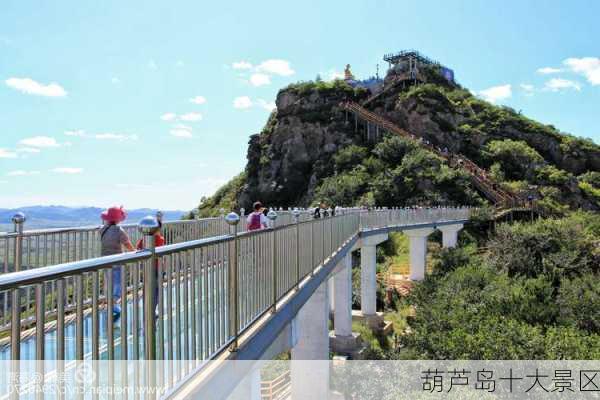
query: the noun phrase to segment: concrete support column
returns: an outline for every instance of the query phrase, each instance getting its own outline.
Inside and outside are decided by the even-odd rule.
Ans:
[[[292,331],[296,338],[294,346],[291,351],[291,365],[292,399],[306,398],[315,399],[327,399],[329,395],[329,349],[328,316],[329,307],[327,296],[327,285],[324,281],[299,311],[297,315],[292,321]],[[323,361],[303,361],[305,360],[325,360]]]
[[[234,390],[228,398],[230,400],[261,400],[261,377],[260,368],[257,367],[252,369],[244,378],[240,383]]]
[[[442,242],[444,248],[451,248],[456,247],[457,243],[458,233],[463,227],[463,224],[455,224],[451,225],[444,225],[437,228],[442,232]]]
[[[427,238],[435,230],[431,228],[421,228],[423,229],[418,229],[403,231],[409,238],[410,264],[410,280],[419,281],[424,279],[425,274],[427,247]]]
[[[335,307],[334,296],[334,278],[332,277],[327,280],[328,299],[329,307],[329,312],[332,316],[333,315]]]
[[[322,283],[300,310],[294,319],[292,320],[293,330],[296,340],[291,352],[292,360],[327,360],[329,356],[328,325],[328,314],[327,287],[325,283]]]
[[[363,245],[361,249],[361,256],[360,260],[361,266],[361,311],[364,316],[371,315],[375,315],[376,311],[376,245]]]
[[[352,335],[352,262],[350,251],[342,260],[340,264],[341,269],[334,277],[334,333],[336,337],[339,336],[347,337]]]

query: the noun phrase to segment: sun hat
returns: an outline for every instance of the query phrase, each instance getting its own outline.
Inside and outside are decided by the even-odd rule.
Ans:
[[[102,220],[111,223],[120,223],[126,219],[127,215],[125,211],[122,206],[118,207],[117,206],[113,206],[102,212],[101,215]]]

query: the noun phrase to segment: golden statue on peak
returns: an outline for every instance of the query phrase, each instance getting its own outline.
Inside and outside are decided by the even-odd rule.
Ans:
[[[350,64],[347,64],[345,69],[344,72],[344,79],[347,80],[353,80],[355,79],[350,69]]]

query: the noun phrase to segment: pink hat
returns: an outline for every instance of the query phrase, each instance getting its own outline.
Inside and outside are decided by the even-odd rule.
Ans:
[[[114,206],[109,208],[101,213],[101,218],[105,221],[111,223],[120,223],[126,219],[127,215],[122,205],[121,207]]]

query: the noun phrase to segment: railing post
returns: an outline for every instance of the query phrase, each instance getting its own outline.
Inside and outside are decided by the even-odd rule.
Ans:
[[[11,314],[11,360],[20,360],[20,338],[21,334],[20,319],[20,303],[21,297],[19,288],[12,289]],[[26,220],[25,214],[21,212],[18,212],[11,218],[14,225],[14,231],[16,234],[15,240],[14,267],[15,272],[20,271],[22,262],[22,250],[23,226]]]
[[[300,276],[300,252],[299,248],[300,248],[299,244],[300,240],[299,227],[299,218],[300,212],[297,207],[293,209],[292,214],[294,218],[295,228],[296,243],[295,248],[296,252],[295,256],[296,262],[295,264],[296,268],[296,289],[299,290]]]
[[[234,212],[230,212],[225,218],[226,223],[233,229],[233,239],[228,248],[228,284],[229,288],[228,293],[228,306],[229,314],[228,319],[229,333],[228,331],[229,337],[233,337],[233,341],[229,351],[237,351],[238,345],[239,315],[238,282],[239,282],[238,271],[238,224],[240,220],[240,216]]]
[[[271,220],[272,230],[272,272],[273,286],[272,307],[272,312],[276,312],[276,306],[278,298],[278,291],[277,284],[278,280],[277,267],[277,236],[276,225],[277,213],[272,209],[267,213],[267,217]]]
[[[146,360],[156,360],[156,348],[155,315],[156,306],[154,296],[157,285],[157,259],[155,253],[155,245],[154,234],[159,225],[157,219],[151,216],[146,216],[138,224],[138,228],[144,236],[144,248],[151,251],[152,255],[147,261],[144,266],[144,278],[143,305],[144,313],[143,317],[144,321],[145,353]],[[126,303],[121,306],[126,307]],[[126,291],[126,288],[121,289]]]

